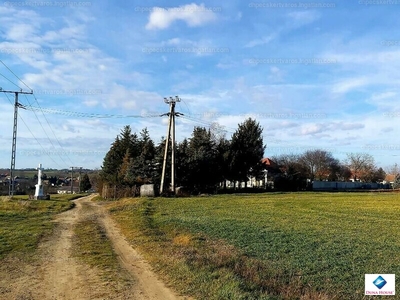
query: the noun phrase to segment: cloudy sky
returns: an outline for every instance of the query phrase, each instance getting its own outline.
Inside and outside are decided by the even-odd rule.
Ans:
[[[157,144],[166,133],[167,118],[157,116],[169,110],[162,98],[178,95],[182,99],[176,109],[186,116],[177,120],[177,140],[190,136],[194,126],[210,127],[229,138],[240,123],[250,116],[257,119],[264,128],[265,156],[302,152],[309,149],[321,148],[330,151],[336,158],[344,159],[348,152],[366,152],[373,155],[378,166],[387,167],[399,161],[400,75],[400,2],[355,1],[297,2],[202,1],[198,2],[170,1],[124,1],[95,0],[95,2],[15,1],[1,2],[0,8],[0,86],[5,90],[34,90],[34,95],[19,95],[19,102],[28,109],[19,109],[16,168],[36,167],[41,162],[45,168],[67,168],[74,166],[100,169],[105,154],[122,127],[128,124],[137,132],[146,126]],[[14,94],[0,93],[0,167],[10,167]]]

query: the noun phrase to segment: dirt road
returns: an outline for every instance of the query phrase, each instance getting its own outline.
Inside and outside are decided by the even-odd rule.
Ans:
[[[183,299],[175,294],[162,283],[151,270],[151,268],[129,244],[119,232],[117,228],[105,210],[98,203],[90,202],[90,196],[73,201],[77,204],[75,208],[59,215],[55,221],[57,225],[54,234],[41,244],[38,251],[38,259],[33,263],[28,263],[14,259],[9,259],[0,268],[0,299],[72,299],[76,300],[85,299],[147,299],[154,300]],[[102,224],[124,271],[127,275],[121,288],[114,282],[107,282],[101,274],[100,270],[90,267],[74,257],[73,250],[74,227],[80,220],[89,218]]]

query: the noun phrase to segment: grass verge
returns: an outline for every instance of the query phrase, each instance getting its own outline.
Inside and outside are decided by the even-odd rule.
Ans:
[[[91,267],[100,270],[103,279],[115,292],[119,292],[130,287],[132,283],[132,279],[126,271],[121,267],[117,256],[114,251],[111,243],[106,234],[105,228],[99,221],[98,217],[91,215],[87,215],[82,220],[78,221],[74,228],[73,251],[75,257]],[[82,210],[89,210],[84,205]]]
[[[400,195],[392,193],[284,193],[256,195],[236,195],[195,198],[124,199],[108,204],[109,210],[134,247],[141,251],[157,270],[182,293],[201,299],[370,299],[364,293],[364,273],[400,273]]]
[[[36,250],[39,243],[43,237],[51,233],[54,225],[51,221],[55,215],[73,207],[74,203],[69,201],[69,197],[58,197],[57,199],[45,200],[28,200],[18,197],[11,199],[8,197],[0,197],[0,260],[5,258],[9,254],[26,258]]]

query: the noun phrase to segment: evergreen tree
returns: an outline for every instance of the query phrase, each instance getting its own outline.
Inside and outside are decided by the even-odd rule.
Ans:
[[[102,169],[100,173],[101,178],[105,183],[116,184],[118,183],[118,173],[123,160],[123,156],[121,155],[122,151],[122,144],[118,135],[115,140],[112,144],[110,149],[107,153],[103,161]]]
[[[265,148],[263,141],[262,134],[263,130],[260,125],[256,121],[249,118],[239,126],[235,133],[233,134],[231,142],[231,174],[233,179],[238,181],[247,183],[251,170],[257,169],[257,166],[263,157]]]
[[[151,183],[155,182],[157,175],[157,163],[155,155],[156,155],[156,149],[153,142],[150,137],[147,129],[146,128],[141,131],[141,137],[138,141],[139,156],[138,155],[131,159],[127,176],[132,180],[133,179],[135,184],[140,184]]]
[[[85,173],[80,181],[80,191],[85,191],[89,190],[92,186],[88,175],[89,174]]]
[[[101,178],[104,183],[119,185],[126,184],[125,180],[125,171],[120,171],[125,159],[125,163],[124,168],[126,168],[126,161],[130,161],[130,159],[139,155],[140,154],[139,143],[136,133],[132,133],[131,128],[127,124],[116,138],[107,154],[104,159],[102,169],[100,174]]]
[[[291,155],[284,154],[271,158],[279,165],[280,173],[274,175],[274,187],[276,190],[291,191],[297,191],[306,189],[307,185],[307,177],[308,171],[306,167],[300,161],[300,156],[291,154]]]
[[[192,187],[194,191],[199,193],[214,190],[219,180],[218,171],[218,159],[215,142],[212,139],[211,133],[204,128],[199,127],[195,127],[192,134],[192,137],[189,142],[188,152],[189,156],[188,163],[188,171],[189,169],[188,179],[190,187]]]
[[[187,139],[184,139],[182,142],[177,145],[176,150],[176,155],[175,155],[177,163],[176,166],[176,180],[177,186],[183,186],[188,187],[190,184],[190,168],[189,155],[190,157],[189,150],[189,143]]]
[[[231,175],[230,168],[231,156],[231,152],[230,148],[231,144],[230,141],[223,137],[221,138],[220,138],[217,144],[217,160],[219,168],[219,177],[220,177],[219,181],[223,181],[224,190],[225,188],[226,190],[226,180],[230,180],[231,181],[233,179]]]
[[[120,167],[118,173],[118,182],[123,185],[133,185],[135,181],[134,178],[130,177],[129,169],[131,168],[132,160],[132,158],[129,149],[127,149],[124,156]]]
[[[386,172],[381,168],[377,168],[379,169],[375,169],[375,170],[371,175],[370,181],[373,182],[380,182],[384,181],[386,176]]]

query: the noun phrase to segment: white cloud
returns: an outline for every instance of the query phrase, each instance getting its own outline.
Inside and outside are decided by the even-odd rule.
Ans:
[[[246,48],[252,48],[258,46],[265,45],[267,44],[276,38],[276,34],[272,34],[268,36],[260,39],[256,39],[251,41],[244,46]]]
[[[290,27],[298,27],[306,25],[312,23],[320,18],[320,13],[316,11],[309,10],[307,11],[298,11],[292,12],[288,14],[290,21]]]
[[[392,91],[384,91],[386,92],[377,93],[373,93],[370,98],[365,101],[370,104],[375,106],[378,109],[386,111],[397,111],[400,109],[400,105],[399,96],[398,92]]]
[[[339,133],[337,132],[340,131],[344,131],[359,130],[365,128],[365,125],[361,123],[348,123],[340,121],[341,122],[314,123],[306,124],[301,126],[300,133],[302,135],[313,135],[320,134],[324,132],[330,133],[328,134],[330,135],[326,134],[327,137],[332,135],[331,134]]]
[[[368,78],[364,77],[359,77],[355,78],[347,78],[340,81],[334,84],[332,88],[332,92],[336,94],[344,94],[355,89],[363,87],[369,84],[370,80]]]
[[[93,100],[87,100],[82,102],[86,105],[86,106],[91,107],[97,106],[99,103],[99,101],[95,100],[91,99]]]
[[[327,130],[327,128],[323,128],[325,127],[321,124],[308,124],[303,126],[302,126],[300,131],[301,135],[312,135],[323,132]]]
[[[398,95],[397,94],[396,92],[389,91],[391,92],[386,92],[377,94],[373,94],[371,100],[376,101],[380,101],[384,100],[385,101],[394,97]]]
[[[33,26],[26,24],[14,24],[10,29],[7,34],[7,39],[12,40],[18,41],[21,40],[26,40],[30,38],[34,35],[36,30]]]
[[[180,45],[182,42],[183,41],[179,38],[172,38],[165,42],[166,45]]]
[[[234,67],[236,65],[232,63],[218,63],[216,66],[217,68],[222,69],[229,69]]]
[[[101,95],[102,103],[105,108],[122,108],[126,110],[130,110],[134,112],[134,113],[126,113],[136,115],[139,113],[135,113],[139,111],[143,108],[150,107],[154,107],[158,105],[163,103],[162,101],[163,97],[156,93],[130,89],[118,84],[114,84],[109,87],[109,94],[105,95]]]
[[[174,22],[179,20],[183,21],[190,27],[198,27],[216,20],[218,16],[211,10],[207,9],[204,4],[198,5],[194,3],[172,8],[168,8],[154,7],[150,14],[148,23],[146,25],[146,29],[150,30],[159,29],[165,29],[169,27]]]
[[[274,66],[270,68],[270,75],[268,77],[269,80],[273,82],[281,82],[283,81],[283,77],[285,73],[282,70],[275,66]]]

